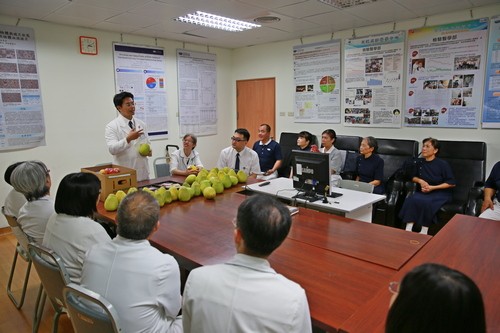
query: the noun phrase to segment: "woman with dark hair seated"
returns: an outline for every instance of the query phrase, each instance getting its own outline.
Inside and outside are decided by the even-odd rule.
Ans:
[[[310,132],[306,131],[300,131],[298,135],[297,142],[297,146],[298,146],[297,150],[308,151],[310,151],[313,138],[312,134]]]
[[[105,229],[98,223],[92,219],[94,214],[97,210],[96,206],[99,199],[100,187],[100,181],[94,174],[81,172],[69,174],[63,178],[60,184],[56,195],[55,208],[56,214],[52,215],[48,222],[43,240],[43,245],[55,251],[62,259],[73,282],[80,283],[81,273],[85,254],[94,244],[106,242],[112,240]]]
[[[445,332],[462,333],[486,333],[486,323],[482,295],[476,284],[466,275],[458,271],[439,264],[427,263],[415,268],[404,277],[400,285],[392,281],[388,289],[394,294],[391,300],[391,306],[386,321],[385,333],[441,333]]]
[[[421,154],[423,158],[419,158],[417,162],[416,172],[413,176],[412,181],[418,185],[417,190],[414,194],[406,198],[399,215],[403,222],[407,224],[407,230],[411,230],[415,232],[421,232],[426,234],[430,225],[437,222],[436,214],[444,204],[451,201],[452,197],[452,189],[455,185],[455,181],[452,170],[448,162],[437,157],[439,150],[439,143],[437,139],[431,138],[427,138],[423,140],[422,152]]]
[[[357,157],[356,164],[356,180],[367,183],[372,184],[374,187],[373,193],[378,194],[384,194],[383,178],[384,168],[384,160],[377,155],[376,152],[378,148],[378,144],[375,138],[371,136],[363,138],[363,139],[360,145],[360,156]]]

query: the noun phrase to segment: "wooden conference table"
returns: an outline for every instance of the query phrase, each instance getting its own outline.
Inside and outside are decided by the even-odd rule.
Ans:
[[[361,326],[371,310],[370,305],[377,308],[376,314],[383,316],[387,313],[389,298],[387,287],[389,282],[398,279],[402,271],[407,271],[408,263],[413,263],[416,254],[433,241],[430,236],[412,233],[401,230],[354,220],[301,207],[298,214],[293,216],[293,223],[289,236],[269,258],[272,267],[278,272],[300,284],[306,291],[314,325],[330,331],[362,332]],[[222,263],[228,260],[236,253],[233,241],[233,227],[232,220],[236,215],[237,207],[247,196],[238,192],[242,188],[238,186],[227,190],[213,200],[207,200],[202,197],[194,198],[189,202],[176,202],[161,208],[161,227],[150,239],[151,243],[160,250],[174,256],[181,267],[190,270],[200,266]],[[99,213],[114,221],[116,212],[105,212],[101,202],[98,206]],[[183,178],[171,177],[150,181],[152,183],[171,179],[183,182]],[[434,256],[430,255],[426,260],[433,260]],[[372,321],[377,321],[380,317],[373,317]],[[373,332],[372,326],[365,332]],[[443,254],[453,250],[447,249]]]

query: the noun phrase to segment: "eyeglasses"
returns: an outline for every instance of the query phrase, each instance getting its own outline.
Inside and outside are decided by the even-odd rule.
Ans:
[[[247,140],[239,138],[237,138],[233,136],[232,138],[231,136],[231,140],[237,142],[247,141]]]
[[[389,283],[388,290],[393,294],[397,295],[399,292],[400,287],[400,283],[396,281],[393,281]]]
[[[193,143],[193,141],[191,140],[186,139],[182,141],[185,143]]]
[[[236,218],[234,218],[232,219],[232,223],[235,229],[236,227],[237,229],[237,222]]]

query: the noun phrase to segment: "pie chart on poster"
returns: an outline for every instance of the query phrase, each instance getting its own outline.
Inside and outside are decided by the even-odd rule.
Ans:
[[[325,76],[321,78],[320,83],[320,87],[321,91],[327,93],[332,92],[335,88],[335,80],[333,77],[329,76]]]
[[[151,77],[149,77],[146,79],[146,83],[147,87],[152,89],[156,87],[157,82],[156,82],[155,78]]]

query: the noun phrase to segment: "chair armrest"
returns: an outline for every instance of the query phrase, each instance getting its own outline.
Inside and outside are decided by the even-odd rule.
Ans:
[[[481,208],[483,203],[484,195],[484,187],[480,186],[473,186],[469,191],[466,205],[465,210],[465,214],[468,215],[475,216],[479,216]]]

